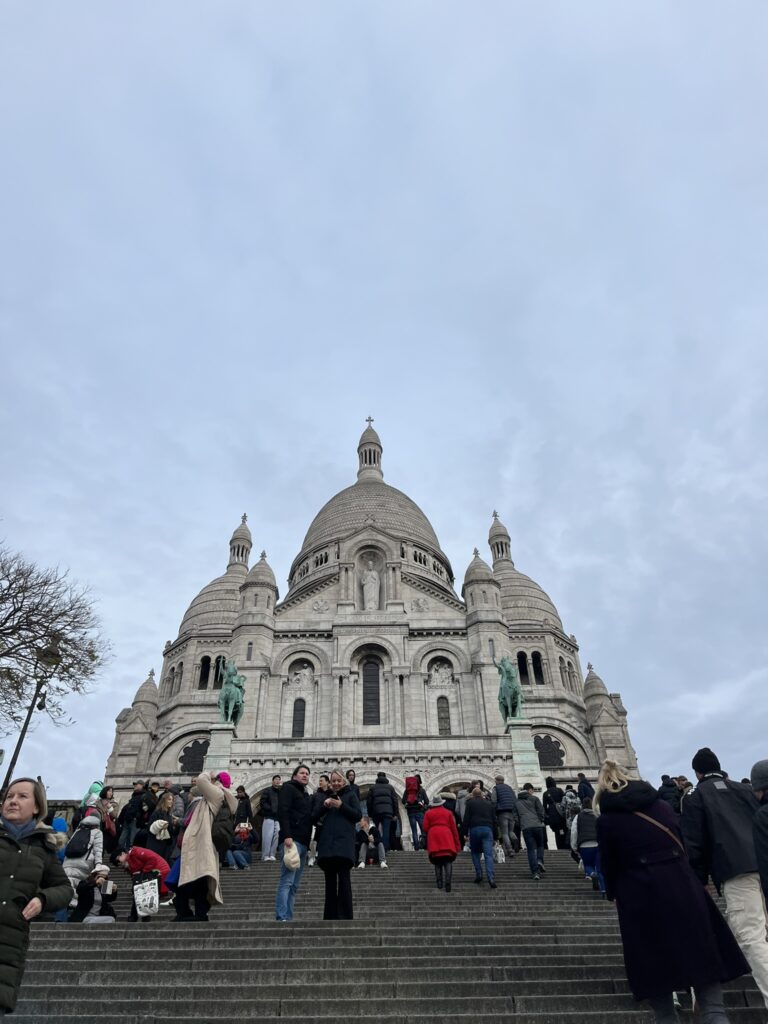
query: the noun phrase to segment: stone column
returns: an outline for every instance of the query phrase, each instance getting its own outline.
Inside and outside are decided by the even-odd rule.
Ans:
[[[543,791],[543,778],[537,752],[534,746],[531,722],[526,719],[507,719],[505,728],[513,758],[513,764],[515,772],[515,785],[518,790],[530,781],[539,793]]]

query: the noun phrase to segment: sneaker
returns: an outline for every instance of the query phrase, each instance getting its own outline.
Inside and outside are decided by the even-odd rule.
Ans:
[[[537,873],[536,873],[532,876],[533,878],[533,880],[540,880],[540,875]]]
[[[482,876],[476,876],[473,880],[475,884],[482,884],[483,879]]]
[[[383,869],[388,869],[388,865],[386,861],[382,861],[380,867]]]
[[[307,867],[311,867],[315,866],[316,861],[315,858],[309,858],[307,862]]]
[[[362,862],[357,865],[357,867],[360,871],[361,870],[365,868],[365,864],[366,863]]]
[[[599,891],[600,887],[599,880],[597,875],[593,875],[591,879],[592,883],[592,887],[593,891]]]
[[[165,901],[161,901],[160,906],[166,907],[168,906],[172,906],[174,903],[174,897],[171,897],[171,898]]]
[[[540,874],[545,874],[546,870],[544,865],[541,861],[538,864],[538,869]]]
[[[489,884],[490,888],[495,889],[497,888],[497,883],[493,880],[489,880]]]

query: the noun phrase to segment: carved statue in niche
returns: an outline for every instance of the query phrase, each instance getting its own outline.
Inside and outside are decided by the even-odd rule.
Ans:
[[[291,669],[291,684],[302,686],[300,685],[308,686],[312,684],[314,680],[314,670],[310,663],[306,662],[300,662],[293,665]]]
[[[431,665],[428,678],[428,685],[433,686],[449,686],[453,681],[453,672],[451,664],[445,659],[435,660]]]
[[[412,610],[416,612],[426,612],[429,608],[429,602],[427,598],[418,597],[413,600],[412,605]]]
[[[361,574],[361,581],[363,597],[363,611],[379,610],[380,581],[380,577],[371,558],[368,558],[366,562],[366,568]]]

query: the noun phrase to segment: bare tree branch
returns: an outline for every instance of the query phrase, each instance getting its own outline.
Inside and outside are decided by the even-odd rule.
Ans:
[[[0,733],[10,733],[23,719],[41,672],[47,674],[45,711],[55,723],[63,724],[65,719],[63,701],[69,693],[88,693],[89,685],[106,661],[110,648],[101,631],[101,625],[88,589],[74,584],[65,570],[41,568],[0,546]],[[53,644],[57,647],[60,660],[57,665],[45,668],[41,662],[41,653]]]

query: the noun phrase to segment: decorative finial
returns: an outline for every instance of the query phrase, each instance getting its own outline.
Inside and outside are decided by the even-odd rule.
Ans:
[[[155,674],[154,670],[155,669],[151,668],[148,674],[148,678],[154,680]]]
[[[369,416],[368,418],[367,416],[366,423],[367,421],[369,427],[371,427],[373,422],[374,422],[373,418]]]
[[[243,512],[241,522],[244,526],[245,525],[247,521],[247,514]]]
[[[496,510],[494,510],[492,514],[494,520],[498,520],[499,518],[499,516]]]
[[[589,672],[593,670],[593,666],[591,662],[588,662],[587,667]]]
[[[474,557],[479,557],[479,551],[477,547],[475,547],[473,553]]]
[[[262,550],[260,557],[260,560],[265,561],[267,557],[266,551]]]

